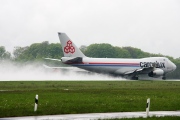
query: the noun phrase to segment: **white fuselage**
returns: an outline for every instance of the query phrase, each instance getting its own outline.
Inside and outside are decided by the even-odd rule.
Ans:
[[[162,57],[153,57],[138,59],[131,59],[107,58],[92,58],[86,57],[82,58],[82,62],[80,63],[67,63],[65,62],[73,58],[71,57],[62,57],[62,59],[63,63],[71,65],[83,69],[94,72],[102,73],[106,73],[118,75],[122,75],[127,72],[130,71],[134,71],[138,69],[144,68],[153,67],[153,64],[156,64],[156,68],[160,69],[164,71],[164,74],[171,72],[176,69],[176,68],[175,64],[171,62],[168,58]]]

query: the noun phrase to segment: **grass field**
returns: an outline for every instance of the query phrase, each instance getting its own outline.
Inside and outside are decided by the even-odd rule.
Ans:
[[[147,98],[151,98],[151,102],[150,111],[169,111],[180,110],[180,82],[170,81],[43,81],[13,81],[9,82],[0,82],[0,117],[20,116],[41,115],[63,114],[86,113],[118,112],[143,111],[145,111]],[[39,96],[39,103],[37,112],[34,112],[34,100],[37,93]]]

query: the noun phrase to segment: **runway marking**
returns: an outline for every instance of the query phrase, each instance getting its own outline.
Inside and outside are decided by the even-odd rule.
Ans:
[[[1,120],[18,120],[16,119],[21,120],[25,120],[23,119],[30,120],[39,120],[50,119],[67,120],[71,119],[76,120],[88,120],[105,119],[122,118],[137,118],[141,117],[146,118],[147,116],[146,117],[146,112],[117,112],[115,113],[96,113],[80,114],[72,114],[58,115],[54,115],[38,116],[34,116],[18,117],[1,118],[0,119]],[[180,116],[180,111],[151,111],[153,112],[149,112],[149,117],[155,116],[159,117],[164,116]]]

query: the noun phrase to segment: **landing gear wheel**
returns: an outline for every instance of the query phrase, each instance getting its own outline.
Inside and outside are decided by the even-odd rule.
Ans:
[[[161,78],[164,80],[166,80],[166,77],[164,76]]]
[[[135,76],[130,79],[132,80],[136,80],[140,79],[136,76]]]

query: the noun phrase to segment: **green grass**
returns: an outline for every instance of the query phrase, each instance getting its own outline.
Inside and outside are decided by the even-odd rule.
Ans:
[[[47,81],[43,82],[41,81],[37,82],[33,81],[23,81],[15,82],[0,82],[0,90],[8,90],[6,91],[0,91],[0,117],[20,116],[41,115],[63,114],[86,113],[118,112],[143,111],[145,111],[147,98],[151,98],[151,102],[150,111],[165,111],[180,110],[180,82],[170,81],[107,81],[59,81]],[[34,100],[37,93],[39,96],[39,103],[37,112],[34,112]]]

